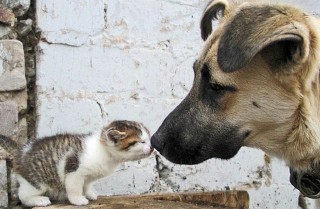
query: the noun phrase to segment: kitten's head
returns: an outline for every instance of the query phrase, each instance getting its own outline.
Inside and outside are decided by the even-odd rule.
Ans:
[[[151,147],[149,130],[142,124],[134,121],[118,120],[119,121],[114,121],[107,126],[103,128],[101,136],[101,142],[106,146],[110,147],[117,155],[123,159],[128,161],[137,160],[150,156],[154,149]]]

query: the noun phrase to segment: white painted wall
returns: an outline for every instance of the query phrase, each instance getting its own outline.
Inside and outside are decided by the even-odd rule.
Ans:
[[[83,133],[91,131],[114,119],[124,119],[141,121],[154,133],[168,113],[182,100],[191,86],[193,78],[192,64],[200,52],[203,45],[200,35],[199,20],[207,0],[41,0],[37,0],[37,17],[39,28],[43,31],[37,58],[37,106],[38,116],[37,133],[38,137],[52,135],[61,132]],[[201,191],[223,190],[227,188],[246,189],[250,192],[251,209],[297,208],[298,192],[288,183],[289,173],[287,168],[279,161],[272,159],[271,164],[266,161],[263,152],[243,147],[237,156],[230,161],[210,160],[196,166],[186,166],[174,165],[162,158],[156,163],[155,157],[121,166],[114,175],[98,183],[96,187],[100,194],[132,194],[154,192]],[[320,14],[320,5],[317,0],[303,1],[291,1],[287,1],[300,5],[314,14]]]

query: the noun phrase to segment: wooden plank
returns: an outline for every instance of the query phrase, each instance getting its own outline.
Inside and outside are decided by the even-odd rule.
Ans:
[[[45,208],[48,209],[95,209],[155,209],[202,209],[206,208],[217,209],[249,209],[249,194],[245,191],[216,191],[214,192],[200,192],[194,193],[190,192],[180,193],[156,194],[138,195],[115,196],[111,196],[107,197],[105,196],[99,197],[97,201],[93,201],[87,206],[73,206],[69,204],[62,204],[52,205]],[[36,207],[33,209],[40,209],[40,207]]]

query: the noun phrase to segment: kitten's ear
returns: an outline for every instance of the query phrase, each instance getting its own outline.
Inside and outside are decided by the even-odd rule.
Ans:
[[[126,132],[122,132],[117,130],[113,128],[111,128],[106,131],[107,133],[107,138],[116,143],[118,141],[123,139],[127,137],[127,136]]]

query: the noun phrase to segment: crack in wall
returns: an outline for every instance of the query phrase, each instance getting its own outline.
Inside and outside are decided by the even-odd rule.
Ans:
[[[97,104],[100,110],[101,115],[100,115],[102,120],[104,120],[106,115],[107,115],[106,111],[104,109],[102,104],[100,104],[102,103],[97,100],[94,101],[97,103]]]
[[[104,29],[107,29],[108,27],[108,19],[107,14],[108,10],[108,6],[105,2],[104,7],[104,23],[105,21]]]
[[[36,0],[31,0],[29,9],[26,15],[22,16],[20,22],[23,21],[31,24],[24,26],[28,29],[19,29],[25,33],[18,33],[17,39],[22,42],[24,50],[25,58],[25,65],[27,84],[28,97],[27,102],[27,109],[25,114],[27,120],[28,138],[35,138],[36,122],[36,113],[35,115],[36,107],[36,51],[36,47],[39,42],[41,31],[37,28],[36,23],[35,10],[36,12]]]

